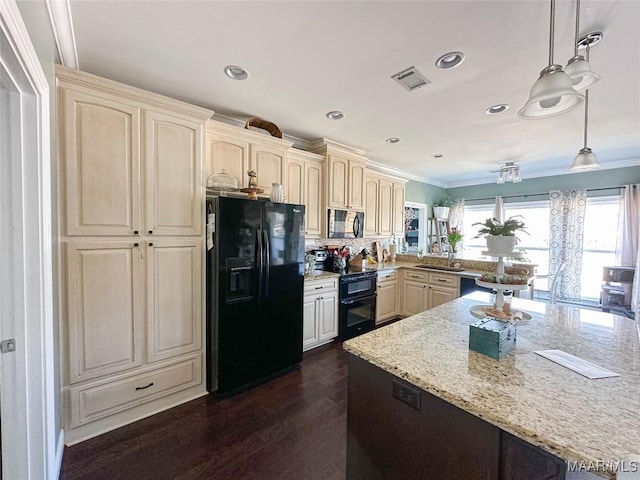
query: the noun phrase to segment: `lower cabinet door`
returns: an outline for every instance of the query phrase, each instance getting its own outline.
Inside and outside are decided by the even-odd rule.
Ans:
[[[397,304],[397,281],[378,284],[377,289],[376,320],[376,322],[380,322],[392,318],[397,315],[398,311]]]
[[[429,308],[433,308],[453,300],[458,297],[458,289],[456,288],[435,286],[429,286]]]
[[[312,296],[305,296],[303,302],[303,351],[308,349],[318,342],[318,297],[314,295]]]
[[[319,314],[318,319],[319,333],[318,340],[322,341],[336,337],[338,334],[338,292],[332,292],[330,293],[326,293],[319,297]]]
[[[426,300],[427,298],[427,285],[422,283],[405,281],[403,295],[403,315],[408,316],[414,315],[425,311],[427,308]]]

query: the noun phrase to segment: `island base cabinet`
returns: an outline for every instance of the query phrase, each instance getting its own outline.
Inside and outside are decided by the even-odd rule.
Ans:
[[[541,480],[564,479],[567,466],[565,462],[457,407],[349,353],[348,364],[347,469],[346,480],[419,479],[471,480],[476,479]]]

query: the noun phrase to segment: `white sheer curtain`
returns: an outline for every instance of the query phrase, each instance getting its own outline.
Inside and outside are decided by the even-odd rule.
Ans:
[[[560,273],[560,279],[556,282],[557,288],[556,297],[561,300],[580,300],[581,294],[581,282],[584,222],[586,207],[586,189],[550,191],[550,234],[549,257],[549,283],[552,284],[562,265],[567,265]]]
[[[618,233],[616,249],[616,264],[622,266],[635,266],[636,271],[631,291],[631,309],[635,312],[636,320],[640,320],[640,184],[628,185],[623,187],[620,199],[620,211]]]
[[[504,222],[504,205],[503,198],[500,196],[496,196],[495,201],[493,213],[493,218],[496,218],[499,222]]]
[[[616,259],[617,265],[624,266],[635,266],[639,244],[640,218],[640,184],[634,185],[625,185],[622,189],[620,200],[620,206],[619,223],[616,250]]]
[[[464,218],[464,209],[465,203],[464,199],[457,199],[454,205],[450,208],[449,219],[449,224],[450,228],[455,227],[458,231],[462,232],[463,228]]]

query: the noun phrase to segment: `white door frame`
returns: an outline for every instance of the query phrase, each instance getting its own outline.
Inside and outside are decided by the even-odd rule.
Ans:
[[[2,417],[3,479],[57,479],[61,458],[62,432],[56,432],[54,373],[54,336],[51,209],[50,94],[47,80],[14,0],[1,0],[0,5],[0,66],[4,83],[2,114],[10,123],[1,127],[2,143],[9,142],[0,152],[3,157],[0,166],[0,211],[2,215],[0,226],[0,280],[2,291],[0,298],[0,327],[16,341],[16,352],[1,354],[0,366],[2,375],[0,408]]]

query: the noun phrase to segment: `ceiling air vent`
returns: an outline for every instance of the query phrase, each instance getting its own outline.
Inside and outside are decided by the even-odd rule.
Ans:
[[[392,76],[391,78],[397,81],[401,85],[410,91],[414,90],[431,83],[429,80],[414,67],[413,66],[405,70]]]

